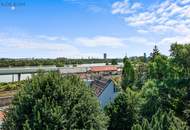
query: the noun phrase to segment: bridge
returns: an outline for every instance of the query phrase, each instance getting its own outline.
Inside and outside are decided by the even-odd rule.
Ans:
[[[55,66],[36,66],[38,67],[34,66],[36,67],[16,67],[10,68],[12,67],[6,68],[0,68],[0,75],[13,75],[12,77],[12,81],[14,81],[14,74],[17,74],[18,76],[18,80],[19,82],[21,78],[21,74],[29,74],[36,73],[40,70],[44,71],[45,72],[54,71],[58,71],[58,68]]]
[[[56,71],[64,75],[71,74],[77,74],[85,76],[85,75],[89,75],[93,73],[95,74],[100,73],[107,73],[117,71],[121,71],[122,65],[120,65],[122,64],[114,65],[96,64],[84,64],[76,67],[65,67],[47,66],[43,66],[25,67],[14,67],[0,68],[0,75],[12,75],[12,82],[14,82],[14,75],[17,75],[19,82],[21,79],[21,75],[24,74],[31,74],[36,73],[40,70],[45,71],[43,72]]]

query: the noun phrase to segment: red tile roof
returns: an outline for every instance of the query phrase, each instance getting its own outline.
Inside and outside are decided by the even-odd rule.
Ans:
[[[91,67],[90,71],[93,72],[97,72],[110,71],[117,71],[117,67],[115,66],[93,66],[95,67]]]

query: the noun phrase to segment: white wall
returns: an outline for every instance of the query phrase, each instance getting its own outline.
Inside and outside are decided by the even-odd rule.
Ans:
[[[105,107],[106,105],[114,100],[116,96],[117,92],[114,92],[114,84],[112,81],[105,89],[102,93],[98,98],[99,98],[99,100],[101,107]]]

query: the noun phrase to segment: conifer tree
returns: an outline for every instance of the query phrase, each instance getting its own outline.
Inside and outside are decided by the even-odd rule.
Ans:
[[[131,87],[133,84],[135,80],[135,74],[133,66],[130,61],[126,56],[123,61],[124,63],[124,65],[122,73],[122,84],[121,85],[124,91],[125,91],[127,87]]]
[[[160,55],[159,49],[158,48],[156,44],[153,49],[153,52],[150,54],[151,60],[154,60],[155,57],[159,55]]]
[[[132,130],[188,130],[188,128],[187,124],[177,117],[176,117],[172,111],[168,112],[170,113],[160,111],[159,109],[158,111],[153,117],[150,123],[145,119],[143,121],[141,125],[137,124],[132,127]]]

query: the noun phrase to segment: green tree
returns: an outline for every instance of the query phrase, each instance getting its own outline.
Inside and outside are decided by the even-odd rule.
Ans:
[[[184,114],[186,119],[188,123],[189,126],[190,124],[190,105],[189,101],[186,105],[186,107],[184,111]]]
[[[170,57],[171,55],[173,62],[173,63],[178,65],[179,66],[184,69],[183,74],[185,77],[190,76],[190,44],[185,44],[183,45],[175,43],[176,44],[172,44],[171,47],[170,51],[171,51]]]
[[[160,55],[159,49],[158,48],[156,44],[153,49],[153,51],[150,55],[151,60],[154,60],[155,57],[159,55]]]
[[[121,85],[124,91],[125,91],[127,87],[131,87],[134,83],[135,79],[135,72],[132,64],[128,58],[126,56],[123,61],[124,62],[124,66],[122,72],[122,84]]]
[[[106,61],[106,65],[109,65],[109,61]]]
[[[135,86],[140,89],[144,84],[147,80],[148,76],[147,73],[148,75],[148,68],[147,64],[142,62],[138,62],[138,63],[135,67]]]
[[[188,128],[187,124],[180,119],[181,118],[176,117],[172,111],[168,112],[170,113],[159,111],[153,116],[153,117],[150,123],[145,119],[143,121],[141,125],[137,124],[132,127],[132,130],[188,130]]]
[[[186,107],[185,108],[185,110],[183,112],[185,116],[186,121],[187,120],[189,126],[190,124],[190,87],[188,87],[188,90],[187,89],[188,92],[183,101],[182,106]],[[190,86],[190,82],[189,80],[188,86],[189,86]],[[181,104],[180,103],[180,105],[181,105]]]
[[[146,130],[148,129],[143,129],[143,127],[141,125],[137,124],[133,125],[133,126],[131,130]]]
[[[4,121],[3,129],[8,130],[53,130],[58,130],[62,129],[66,130],[77,129],[95,129],[99,130],[102,129],[106,129],[106,121],[107,119],[100,109],[99,104],[94,94],[85,84],[85,83],[78,78],[74,76],[64,77],[57,73],[40,73],[37,75],[32,77],[32,79],[27,81],[25,85],[15,97],[9,110]]]
[[[117,65],[118,63],[117,64],[117,59],[112,59],[111,62],[112,65]]]
[[[120,93],[116,98],[113,103],[112,103],[105,107],[106,116],[107,115],[108,115],[110,119],[109,121],[109,125],[108,130],[131,130],[131,128],[133,125],[133,124],[137,122],[139,118],[139,105],[141,101],[140,101],[138,93],[132,91],[129,87],[126,92],[128,93]]]
[[[155,82],[156,81],[148,80],[142,88],[140,93],[142,97],[144,100],[143,104],[142,104],[140,112],[141,112],[141,116],[144,118],[148,119],[149,121],[151,120],[153,115],[157,112],[158,108],[160,108],[161,104],[160,103],[159,91],[157,86]]]
[[[142,125],[138,124],[134,124],[132,128],[132,130],[151,130],[153,129],[150,129],[150,125],[148,121],[149,120],[143,119]]]
[[[150,79],[164,80],[165,79],[169,78],[169,64],[168,60],[166,56],[156,55],[158,56],[155,56],[153,61],[149,62],[148,67],[148,74]]]

